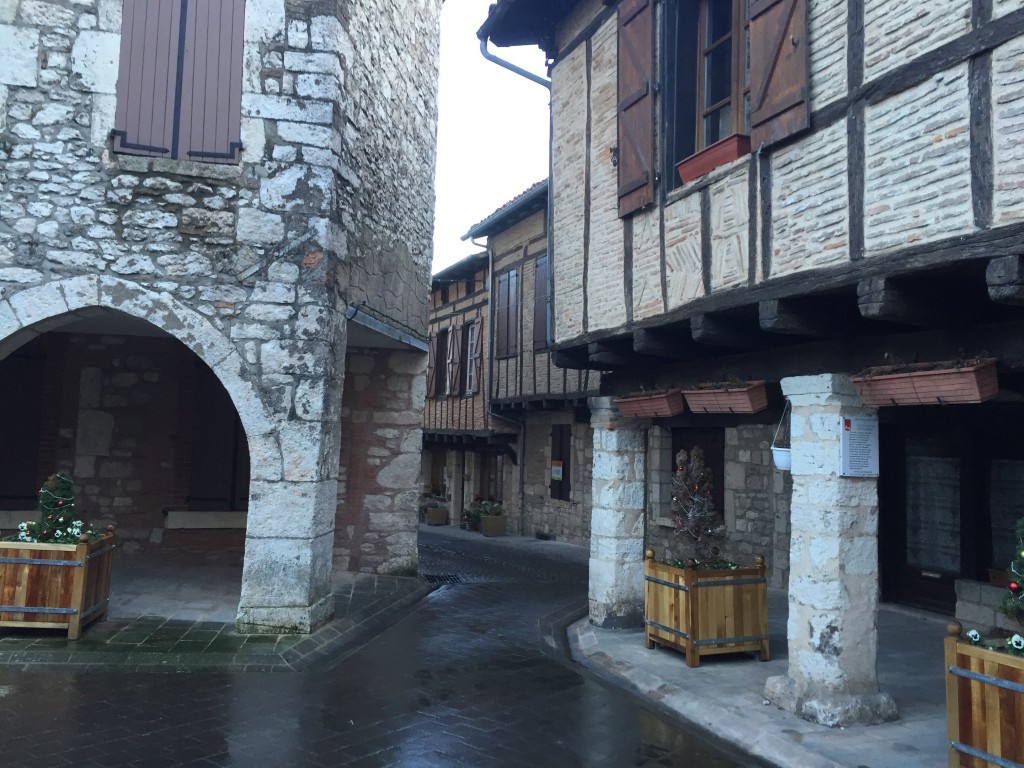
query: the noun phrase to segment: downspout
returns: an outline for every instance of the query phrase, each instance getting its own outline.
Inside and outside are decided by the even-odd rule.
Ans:
[[[519,489],[519,535],[522,535],[522,524],[525,487],[524,470],[524,426],[523,421],[498,414],[492,408],[493,377],[494,369],[495,315],[494,302],[492,301],[493,271],[494,256],[493,249],[489,243],[485,245],[470,239],[471,244],[486,251],[488,258],[487,280],[486,284],[488,296],[487,304],[488,320],[487,380],[485,394],[485,413],[489,417],[515,425],[517,433],[517,445],[518,451],[516,464],[519,471],[518,485]]]
[[[512,72],[528,79],[546,88],[551,91],[551,82],[544,78],[528,71],[491,53],[488,49],[488,38],[480,37],[480,51],[484,58]]]

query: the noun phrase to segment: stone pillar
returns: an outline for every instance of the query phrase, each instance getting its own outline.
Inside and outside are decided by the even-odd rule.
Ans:
[[[643,552],[646,452],[646,432],[637,422],[619,420],[610,398],[591,398],[590,403],[593,434],[591,551],[589,571],[589,607],[591,623],[601,627],[616,628],[637,628],[642,626],[643,606]]]
[[[467,506],[464,490],[465,486],[464,478],[466,453],[460,450],[448,449],[446,453],[446,469],[449,478],[450,510],[451,520],[456,521],[460,520],[462,512]]]
[[[788,675],[768,678],[764,695],[778,706],[830,727],[891,721],[897,716],[895,703],[889,695],[879,692],[876,672],[878,596],[879,592],[877,479],[839,476],[841,418],[875,413],[862,404],[848,376],[840,373],[782,379],[782,390],[792,403],[792,488],[788,640]]]

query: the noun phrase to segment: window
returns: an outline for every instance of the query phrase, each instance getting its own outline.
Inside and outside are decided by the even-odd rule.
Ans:
[[[551,498],[566,501],[570,501],[571,485],[571,425],[552,425],[551,438],[551,475],[550,490]]]
[[[497,295],[495,341],[495,356],[499,358],[511,357],[518,354],[518,276],[516,270],[510,270],[497,277]]]
[[[472,395],[477,391],[480,374],[479,370],[482,358],[482,350],[480,328],[480,323],[473,323],[466,326],[463,334],[464,341],[463,358],[466,362],[463,372],[462,392],[466,395]]]
[[[218,163],[238,163],[242,147],[240,130],[243,48],[244,0],[205,0],[201,4],[184,0],[127,0],[123,9],[115,126],[112,132],[114,152],[119,153]]]
[[[427,392],[429,396],[440,398],[446,396],[448,392],[447,363],[449,358],[448,353],[448,329],[437,331],[432,338],[428,348]],[[442,368],[439,375],[438,368],[439,364]]]
[[[547,349],[550,334],[550,305],[551,299],[548,266],[548,258],[546,254],[539,257],[536,261],[533,330],[534,350]]]

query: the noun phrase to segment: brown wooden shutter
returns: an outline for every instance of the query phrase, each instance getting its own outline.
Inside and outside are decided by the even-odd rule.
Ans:
[[[449,348],[449,377],[448,384],[449,394],[459,394],[464,393],[464,388],[462,385],[462,365],[463,335],[465,331],[465,326],[453,330]]]
[[[120,153],[162,157],[172,157],[177,65],[181,40],[181,24],[184,13],[183,0],[130,0],[124,3],[115,120],[113,132],[114,151]]]
[[[654,28],[653,0],[624,0],[618,10],[618,183],[619,215],[626,216],[653,203],[654,199]]]
[[[750,0],[750,93],[751,147],[754,151],[763,146],[768,146],[809,127],[810,123],[809,96],[809,64],[807,39],[806,0]]]
[[[427,397],[434,397],[436,392],[436,361],[438,340],[438,336],[434,335],[429,340],[428,348],[427,379],[427,385],[426,387]]]
[[[518,354],[518,333],[519,317],[518,310],[519,306],[518,297],[518,275],[516,270],[511,270],[508,274],[508,310],[507,314],[508,320],[507,329],[507,354],[511,356]]]
[[[533,331],[534,350],[547,349],[548,288],[548,258],[546,254],[536,259]]]
[[[509,282],[509,276],[506,272],[498,277],[497,296],[497,310],[495,314],[495,348],[494,353],[496,357],[501,358],[508,355],[509,298],[508,294]]]
[[[244,0],[192,0],[186,23],[183,61],[182,65],[179,134],[177,138],[178,156],[183,159],[228,163],[237,163],[242,145],[240,131],[242,67],[243,59]]]
[[[483,337],[484,333],[483,324],[481,321],[477,326],[477,330],[475,342],[475,348],[472,353],[473,364],[475,367],[475,380],[474,391],[482,391],[482,385]]]

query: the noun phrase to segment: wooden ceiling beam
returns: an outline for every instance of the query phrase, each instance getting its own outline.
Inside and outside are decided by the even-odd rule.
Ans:
[[[985,273],[987,289],[990,300],[996,303],[1020,306],[1024,306],[1024,256],[1017,255],[992,258],[987,264]]]
[[[731,322],[720,317],[707,314],[696,314],[690,317],[691,336],[697,344],[734,348],[751,348],[757,346],[760,335],[760,329],[755,327],[746,330],[739,328],[737,323]]]
[[[858,307],[862,317],[872,320],[892,322],[914,326],[925,327],[941,323],[941,319],[936,313],[934,300],[930,300],[922,294],[915,293],[891,277],[875,277],[858,282],[857,295]]]

